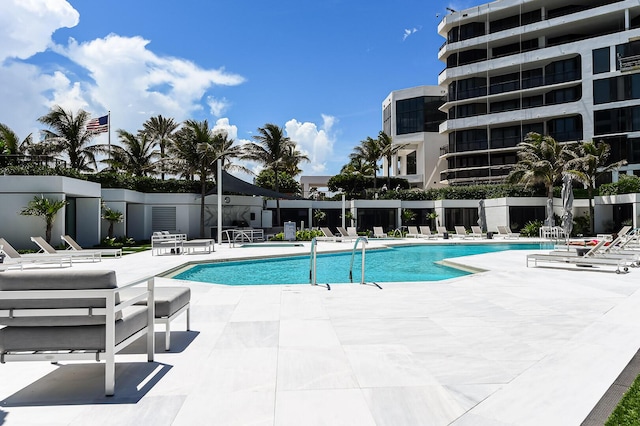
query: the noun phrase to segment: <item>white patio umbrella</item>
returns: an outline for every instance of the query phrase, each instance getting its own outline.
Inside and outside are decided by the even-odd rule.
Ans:
[[[570,234],[572,230],[573,224],[573,216],[572,209],[574,197],[573,198],[572,183],[572,177],[568,174],[563,174],[563,183],[561,193],[562,203],[563,207],[562,222],[562,227],[564,231],[566,236],[567,244],[568,245]]]
[[[485,204],[484,200],[480,200],[478,206],[478,218],[477,222],[483,233],[487,231],[486,213],[485,208]]]
[[[546,210],[546,215],[545,226],[551,227],[555,227],[555,222],[553,208],[553,201],[552,197],[547,199]]]

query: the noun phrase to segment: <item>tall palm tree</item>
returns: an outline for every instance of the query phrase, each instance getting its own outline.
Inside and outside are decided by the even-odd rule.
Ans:
[[[553,187],[554,183],[560,180],[568,160],[575,157],[573,149],[574,144],[564,144],[558,143],[555,139],[550,136],[544,136],[534,132],[526,135],[525,140],[518,144],[518,161],[506,179],[512,183],[521,183],[527,186],[540,183],[545,186],[548,198],[553,198]]]
[[[175,140],[169,151],[175,157],[172,161],[174,167],[180,167],[185,175],[189,176],[198,175],[200,180],[201,194],[200,219],[200,236],[204,237],[205,199],[207,178],[216,172],[216,160],[221,159],[224,167],[228,169],[233,167],[231,159],[240,155],[240,147],[233,146],[234,140],[228,138],[227,132],[215,132],[209,129],[208,121],[187,120],[179,131],[175,135]]]
[[[143,125],[144,132],[149,135],[150,139],[160,147],[160,158],[162,162],[164,162],[167,148],[173,142],[175,130],[179,127],[179,123],[176,123],[173,118],[166,118],[159,114],[158,116],[149,118]],[[160,164],[163,168],[160,179],[165,180],[164,164]]]
[[[116,171],[121,170],[136,176],[145,176],[155,170],[156,166],[156,161],[160,154],[154,147],[155,144],[146,133],[140,132],[136,135],[119,128],[117,131],[121,145],[111,145],[110,149],[110,158],[102,161],[108,164],[112,170]],[[109,147],[105,145],[99,145],[98,149],[105,153],[109,152]]]
[[[256,141],[244,145],[243,159],[256,162],[263,165],[267,168],[273,170],[275,181],[275,191],[279,193],[279,181],[278,176],[280,171],[284,169],[287,159],[291,157],[291,153],[295,151],[295,143],[288,137],[284,136],[284,130],[276,125],[268,122],[264,127],[258,128],[258,134],[252,137]],[[280,225],[280,207],[279,198],[276,201],[276,223]]]
[[[594,217],[593,194],[597,179],[603,175],[619,168],[627,164],[627,160],[623,160],[607,164],[611,150],[610,145],[602,141],[596,143],[592,141],[587,141],[580,144],[576,147],[576,156],[567,162],[567,172],[573,176],[587,187],[589,202],[590,233],[594,234]]]
[[[294,147],[296,146],[291,146],[286,154],[285,158],[283,162],[283,166],[282,171],[286,172],[291,178],[292,178],[301,173],[302,171],[299,166],[303,162],[308,162],[310,161],[309,157],[301,152]]]
[[[405,148],[409,144],[393,144],[392,138],[383,131],[380,131],[377,139],[381,150],[381,156],[386,159],[387,165],[387,185],[390,189],[391,185],[391,174],[390,172],[393,156],[397,154],[401,150]]]
[[[66,153],[69,159],[69,164],[71,168],[79,171],[90,171],[95,170],[96,166],[95,154],[97,148],[88,144],[98,135],[98,132],[86,130],[86,126],[91,117],[89,113],[81,109],[74,115],[73,112],[67,111],[60,106],[56,105],[45,115],[39,118],[38,121],[50,127],[53,130],[43,130],[44,138],[43,143],[47,144],[56,153]]]
[[[370,163],[366,162],[363,158],[359,157],[355,158],[352,158],[348,164],[344,165],[341,169],[340,173],[342,174],[346,173],[355,174],[359,174],[365,176],[370,176],[373,170]]]
[[[32,134],[29,134],[21,143],[20,139],[16,133],[6,125],[0,122],[0,154],[7,155],[12,155],[21,153],[22,147],[26,147],[32,143]]]
[[[379,141],[370,137],[368,137],[354,148],[354,152],[350,156],[351,160],[360,159],[369,164],[372,172],[373,177],[374,189],[377,187],[377,172],[379,168],[378,162],[382,157],[382,150]]]

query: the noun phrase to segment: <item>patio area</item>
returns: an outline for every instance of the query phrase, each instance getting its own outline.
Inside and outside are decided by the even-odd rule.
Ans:
[[[525,268],[525,256],[532,251],[511,251],[456,258],[456,263],[489,271],[441,282],[383,284],[383,289],[355,284],[332,285],[331,289],[306,285],[247,286],[232,287],[156,278],[156,285],[188,285],[192,291],[191,332],[185,332],[185,317],[173,322],[172,349],[165,353],[162,329],[157,332],[155,363],[145,363],[144,343],[118,356],[115,397],[103,397],[103,364],[8,363],[0,365],[0,425],[83,425],[87,424],[158,425],[218,424],[223,425],[579,425],[640,348],[640,318],[639,269],[625,275],[589,270]],[[308,247],[231,248],[217,245],[212,254],[152,256],[150,251],[94,263],[74,263],[72,268],[115,269],[120,283],[176,268],[188,261],[310,252]],[[348,244],[320,243],[320,251],[352,246]],[[387,242],[371,241],[371,247]]]

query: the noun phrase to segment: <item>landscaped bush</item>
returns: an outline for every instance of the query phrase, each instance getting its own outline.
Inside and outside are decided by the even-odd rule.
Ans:
[[[315,237],[320,237],[325,235],[319,230],[303,230],[296,232],[296,241],[311,241]],[[278,233],[269,240],[271,241],[284,241],[284,233]]]
[[[535,221],[530,221],[526,223],[522,229],[521,228],[520,233],[522,236],[529,237],[538,237],[540,228],[543,226],[543,222],[539,220],[533,220]]]
[[[621,174],[618,182],[601,185],[599,189],[600,195],[606,196],[607,195],[614,195],[632,193],[640,193],[640,177],[633,175]]]

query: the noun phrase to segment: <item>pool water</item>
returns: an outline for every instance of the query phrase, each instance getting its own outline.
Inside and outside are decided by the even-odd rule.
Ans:
[[[441,245],[420,245],[402,246],[385,249],[367,250],[365,256],[365,282],[398,282],[437,281],[466,275],[470,273],[435,263],[447,258],[507,250],[532,249],[544,248],[539,244],[495,244],[473,245]],[[172,278],[178,279],[229,285],[309,284],[310,280],[310,255],[213,263],[196,265]],[[352,254],[348,253],[321,254],[317,255],[317,283],[349,283],[349,272]],[[354,258],[353,269],[353,282],[360,282],[361,270],[361,252],[358,248]]]

